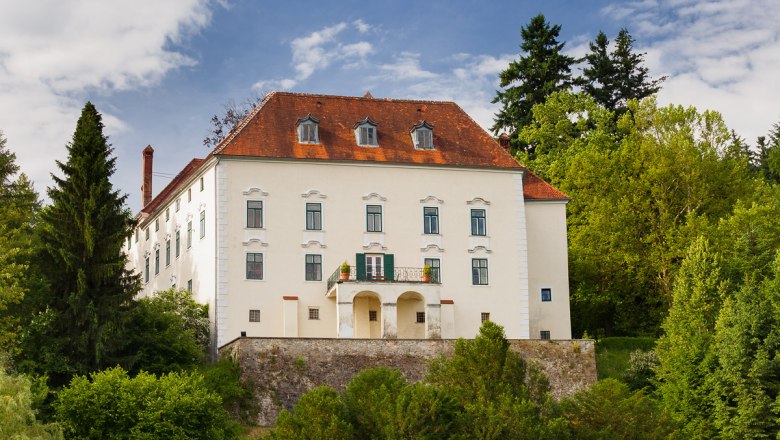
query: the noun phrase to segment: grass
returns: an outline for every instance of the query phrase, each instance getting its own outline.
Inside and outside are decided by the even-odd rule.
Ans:
[[[628,368],[630,353],[636,350],[648,351],[653,349],[656,339],[651,337],[607,337],[598,340],[596,346],[596,358],[598,374],[598,379],[611,378],[620,379]]]

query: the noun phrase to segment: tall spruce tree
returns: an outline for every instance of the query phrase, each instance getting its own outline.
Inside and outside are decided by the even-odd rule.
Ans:
[[[592,96],[596,102],[608,109],[620,113],[624,112],[628,101],[632,99],[642,99],[657,92],[665,78],[651,79],[648,73],[648,68],[644,66],[645,53],[638,53],[634,51],[633,45],[635,41],[626,28],[622,28],[615,39],[613,52],[608,53],[609,41],[606,35],[602,31],[598,34],[595,41],[590,44],[590,53],[584,57],[588,66],[583,69],[584,91]]]
[[[551,93],[569,88],[576,80],[571,77],[571,66],[579,60],[562,53],[566,42],[558,42],[561,26],[551,25],[545,19],[544,15],[540,14],[531,19],[529,24],[521,28],[522,41],[520,48],[526,54],[520,56],[519,60],[511,62],[506,70],[500,72],[500,86],[504,91],[498,91],[492,102],[501,104],[501,108],[495,116],[492,131],[496,134],[503,131],[508,131],[513,152],[519,149],[532,153],[532,148],[518,139],[519,130],[532,122],[532,107],[536,104],[542,103]]]
[[[56,185],[47,190],[53,204],[42,210],[40,228],[42,247],[38,260],[49,286],[39,299],[40,313],[31,323],[27,343],[27,357],[35,359],[56,384],[66,381],[73,374],[82,374],[109,366],[110,353],[118,347],[125,310],[139,289],[139,279],[125,268],[126,257],[121,248],[133,224],[133,220],[125,204],[126,197],[113,188],[110,179],[115,170],[115,159],[103,130],[102,117],[89,101],[83,109],[71,142],[67,147],[68,153],[67,163],[56,162],[64,177],[52,176]]]

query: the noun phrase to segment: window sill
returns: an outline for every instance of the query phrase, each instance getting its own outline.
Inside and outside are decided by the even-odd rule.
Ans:
[[[262,282],[266,280],[262,279],[249,279],[245,278],[244,281],[255,282]]]

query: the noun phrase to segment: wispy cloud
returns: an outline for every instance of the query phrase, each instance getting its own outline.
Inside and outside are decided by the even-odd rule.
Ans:
[[[316,72],[327,68],[334,62],[343,62],[345,67],[354,67],[362,64],[365,60],[374,50],[372,44],[366,41],[347,43],[340,41],[339,37],[343,32],[351,27],[362,33],[368,32],[371,28],[361,20],[357,20],[351,23],[343,22],[316,31],[306,36],[294,39],[290,45],[292,56],[292,63],[295,73],[294,77],[279,79],[257,81],[253,88],[257,90],[279,89],[288,90],[310,77]]]
[[[157,83],[172,69],[193,65],[196,61],[171,47],[206,25],[211,18],[206,0],[175,0],[163,2],[144,0],[133,2],[108,2],[43,0],[43,1],[4,4],[0,20],[0,109],[0,124],[23,170],[41,185],[49,184],[48,174],[55,158],[63,159],[65,152],[63,146],[71,136],[85,94],[103,94],[149,86]],[[125,128],[121,120],[109,114],[103,114],[108,133],[115,133]],[[27,109],[35,109],[33,119]]]
[[[670,75],[658,96],[661,102],[686,104],[720,111],[729,125],[752,142],[756,136],[764,134],[780,116],[777,103],[780,99],[780,81],[776,80],[780,68],[780,10],[774,0],[661,0],[614,4],[601,11],[609,17],[626,21],[631,31],[647,52],[647,63],[653,73]]]

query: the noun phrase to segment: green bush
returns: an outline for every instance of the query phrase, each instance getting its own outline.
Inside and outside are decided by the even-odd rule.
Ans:
[[[652,392],[655,388],[655,370],[659,365],[658,357],[654,351],[648,351],[636,350],[630,353],[628,368],[621,379],[633,390],[645,389]]]
[[[7,373],[0,364],[0,438],[5,439],[36,440],[55,440],[63,438],[62,430],[58,424],[43,424],[36,420],[36,413],[33,409],[33,402],[35,398],[31,389],[31,382],[23,376],[14,376]]]
[[[151,374],[143,372],[131,379],[123,369],[117,367],[92,374],[90,379],[80,376],[75,377],[68,386],[60,392],[55,407],[58,420],[62,423],[69,438],[80,439],[233,439],[237,438],[237,426],[229,420],[219,396],[206,388],[202,376],[190,373],[169,373],[158,378]]]
[[[198,370],[204,378],[204,383],[208,389],[218,394],[221,398],[224,406],[231,414],[235,414],[243,422],[250,422],[254,412],[255,406],[252,400],[253,395],[252,391],[253,387],[253,383],[243,384],[241,381],[241,373],[240,364],[229,357],[224,357],[213,363],[202,365]]]
[[[303,395],[294,407],[292,414],[286,410],[282,410],[277,419],[277,423],[272,438],[280,440],[317,439],[333,439],[346,440],[354,438],[352,425],[347,421],[347,409],[343,401],[334,390],[326,386],[321,386],[310,391]]]
[[[406,379],[398,369],[380,368],[365,369],[354,376],[348,385],[343,397],[349,415],[349,419],[355,429],[356,438],[369,438],[379,436],[385,429],[394,415],[395,403],[396,399],[406,385]]]

